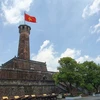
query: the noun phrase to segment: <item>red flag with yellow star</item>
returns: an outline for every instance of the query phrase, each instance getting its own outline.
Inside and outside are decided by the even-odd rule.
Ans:
[[[24,15],[25,21],[36,23],[36,18],[33,16],[31,16],[25,13]]]

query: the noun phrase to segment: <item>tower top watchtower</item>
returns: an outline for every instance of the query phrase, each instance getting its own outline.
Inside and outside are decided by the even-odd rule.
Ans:
[[[31,27],[27,25],[23,24],[25,25],[21,25],[17,28],[19,28],[20,37],[19,38],[19,42],[18,53],[18,57],[19,59],[30,60],[30,51],[29,38]]]
[[[19,33],[26,32],[30,34],[31,27],[25,24],[23,25],[21,25],[17,28],[19,28]]]

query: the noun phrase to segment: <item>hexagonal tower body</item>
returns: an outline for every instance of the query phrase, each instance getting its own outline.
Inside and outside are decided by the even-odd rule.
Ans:
[[[19,38],[19,42],[18,53],[18,57],[19,59],[30,60],[30,51],[29,38],[31,27],[27,25],[21,25],[17,28],[19,28],[20,37]]]

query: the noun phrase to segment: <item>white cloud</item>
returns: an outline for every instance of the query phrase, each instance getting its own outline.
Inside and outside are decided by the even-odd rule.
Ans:
[[[60,58],[65,57],[71,57],[75,59],[76,61],[81,63],[85,61],[93,61],[97,63],[99,63],[100,61],[100,56],[99,55],[95,58],[93,58],[88,55],[81,56],[81,50],[72,49],[68,48],[62,53],[61,52],[60,56],[57,56],[57,53],[54,49],[53,43],[52,45],[49,40],[45,40],[47,41],[44,41],[42,45],[41,44],[40,49],[37,54],[32,55],[32,60],[41,61],[46,62],[47,66],[47,69],[50,71],[57,71],[57,67],[59,66],[58,61]]]
[[[99,18],[99,23],[95,25],[90,27],[91,31],[91,33],[100,33],[100,20]]]
[[[68,57],[77,58],[75,57],[80,56],[81,52],[82,51],[78,50],[67,48],[65,52],[61,54],[61,57]]]
[[[83,11],[82,17],[85,18],[88,16],[91,16],[95,14],[100,12],[100,0],[94,0],[92,4],[86,6]]]
[[[82,17],[85,18],[87,15],[88,17],[88,10],[86,10],[90,7],[86,6],[83,11]]]
[[[51,44],[49,40],[45,40],[47,41],[44,41],[42,45],[40,46],[40,50],[38,50],[38,53],[33,55],[32,56],[32,60],[40,61],[45,62],[46,62],[47,66],[47,69],[50,71],[57,71],[57,67],[59,66],[58,61],[60,58],[65,57],[71,57],[76,60],[76,61],[82,63],[80,62],[89,61],[96,61],[94,62],[99,63],[100,61],[100,56],[98,56],[95,58],[93,58],[88,55],[81,56],[81,50],[79,50],[68,48],[62,53],[58,56],[56,55],[58,54],[54,49],[54,47],[52,43]]]
[[[92,61],[93,59],[87,55],[84,55],[82,58],[82,56],[76,59],[76,61],[81,63],[85,61]]]
[[[58,57],[56,57],[56,53],[58,53],[54,51],[53,45],[52,43],[51,45],[49,40],[47,40],[43,42],[42,46],[40,46],[40,50],[39,50],[37,55],[33,55],[32,59],[34,60],[46,62],[48,67],[48,70],[56,71],[58,69],[56,69],[58,65],[57,61],[58,63]],[[50,44],[50,45],[49,46],[49,44]]]
[[[95,14],[99,14],[100,12],[100,0],[94,0],[92,3],[92,4],[86,6],[83,11],[82,17],[85,18],[91,16]],[[100,18],[98,24],[95,25],[90,27],[90,31],[92,34],[95,33],[100,33]]]
[[[96,41],[96,43],[100,42],[100,36]]]
[[[32,60],[41,61],[46,62],[48,70],[51,71],[57,71],[57,67],[59,66],[58,61],[59,59],[63,57],[68,57],[66,56],[74,58],[78,57],[81,53],[81,52],[82,51],[78,50],[67,48],[64,53],[63,53],[59,56],[57,56],[57,52],[55,51],[53,47],[54,47],[53,44],[51,44],[49,40],[45,40],[47,41],[44,41],[42,45],[40,47],[40,51],[39,49],[38,54],[34,55],[36,54],[33,55]]]
[[[76,59],[76,61],[81,63],[85,61],[93,61],[98,64],[99,62],[100,64],[100,55],[99,55],[95,58],[93,58],[88,55],[84,55],[82,58],[82,56]]]
[[[40,51],[47,46],[50,42],[51,41],[48,40],[44,41],[42,46],[40,47]]]
[[[1,2],[1,6],[2,14],[1,14],[4,19],[5,23],[7,24],[7,23],[11,24],[15,24],[20,22],[23,21],[23,12],[25,11],[29,11],[30,10],[31,2],[32,4],[33,0],[4,0]]]
[[[98,55],[95,60],[96,63],[100,63],[100,55]]]

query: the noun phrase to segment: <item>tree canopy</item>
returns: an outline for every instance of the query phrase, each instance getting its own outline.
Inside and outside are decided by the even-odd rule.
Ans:
[[[100,66],[94,62],[92,61],[86,61],[82,63],[77,63],[74,58],[73,60],[71,57],[64,57],[62,58],[58,61],[60,66],[58,68],[59,72],[55,73],[53,76],[54,79],[57,84],[62,83],[66,85],[66,88],[68,92],[72,94],[73,90],[73,87],[80,87],[88,90],[88,92],[98,92],[100,84]]]

